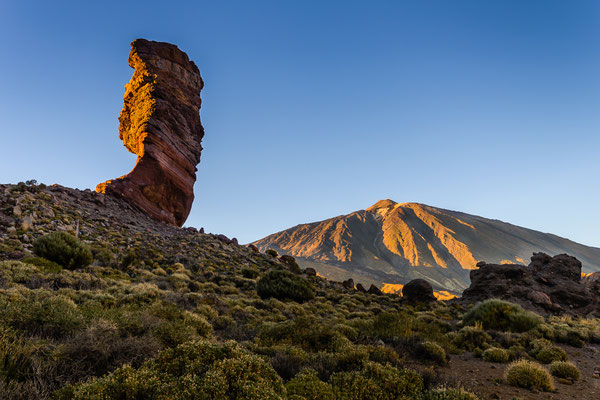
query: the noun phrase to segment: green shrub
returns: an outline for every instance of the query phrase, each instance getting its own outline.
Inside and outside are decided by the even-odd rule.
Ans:
[[[23,263],[31,264],[40,267],[40,271],[41,270],[48,273],[58,273],[63,269],[60,265],[54,262],[42,257],[27,257],[23,259]]]
[[[576,366],[572,362],[558,361],[554,361],[550,364],[549,369],[551,374],[557,377],[567,379],[578,380],[580,376],[580,372]]]
[[[265,253],[270,256],[276,258],[274,257],[278,257],[278,253],[277,251],[272,249],[267,249]]]
[[[520,305],[497,299],[489,299],[476,305],[464,315],[462,322],[465,325],[474,325],[479,322],[484,329],[491,329],[505,331],[524,332],[534,328],[543,322],[543,318],[535,313],[524,310]]]
[[[443,386],[425,392],[420,399],[423,400],[480,400],[477,396],[461,388],[448,388]]]
[[[332,375],[329,381],[333,388],[336,400],[370,400],[374,399],[383,400],[412,399],[417,397],[423,389],[423,381],[419,374],[413,371],[405,369],[398,369],[388,365],[384,366],[375,363],[367,362],[362,370],[349,372],[339,372]]]
[[[552,345],[552,343],[545,339],[537,339],[532,344],[532,349],[529,354],[534,357],[538,361],[544,364],[548,364],[554,361],[567,361],[568,357],[566,353],[562,348]]]
[[[264,324],[261,329],[258,336],[261,345],[268,346],[276,344],[288,344],[298,346],[308,351],[335,351],[340,338],[344,338],[344,336],[329,325],[311,315],[312,316],[302,316],[295,319],[274,324]]]
[[[59,338],[70,334],[84,325],[85,321],[82,313],[78,306],[69,298],[63,295],[58,295],[44,291],[28,291],[25,296],[12,296],[0,295],[0,320],[13,327],[24,331],[31,335]]]
[[[332,388],[329,384],[322,381],[318,377],[317,372],[311,369],[303,370],[286,384],[287,395],[290,396],[296,395],[305,400],[333,400],[334,396]]]
[[[438,344],[434,342],[429,341],[425,341],[418,346],[418,350],[417,354],[421,357],[425,359],[433,361],[439,365],[445,365],[447,361],[446,351]]]
[[[415,318],[403,311],[386,311],[380,313],[369,321],[363,328],[363,332],[369,336],[385,341],[389,341],[398,338],[409,338],[414,334],[415,326]]]
[[[507,363],[510,357],[510,353],[504,349],[495,347],[491,347],[482,352],[482,356],[483,360],[490,362],[499,363]]]
[[[33,242],[33,252],[38,256],[54,262],[68,269],[72,269],[84,267],[90,264],[93,258],[89,246],[73,236],[65,232],[54,232],[40,237]]]
[[[280,378],[272,368],[261,358],[250,354],[238,345],[230,342],[224,345],[220,345],[202,341],[190,342],[162,352],[156,359],[146,362],[142,367],[135,369],[127,365],[103,377],[72,385],[68,385],[55,394],[55,398],[59,400],[110,399],[114,398],[125,399],[202,399],[225,400],[229,399],[260,400],[282,400],[285,390]]]
[[[401,360],[397,352],[392,349],[392,348],[384,346],[366,346],[368,353],[368,360],[382,364],[390,364],[395,366],[400,365]]]
[[[505,378],[508,384],[514,386],[545,391],[554,391],[554,383],[552,378],[548,371],[538,363],[522,359],[509,364],[505,372]]]
[[[572,346],[580,348],[584,346],[589,337],[585,329],[578,329],[574,327],[560,325],[556,327],[556,341],[559,342],[568,344]]]
[[[32,361],[35,354],[41,351],[42,346],[36,345],[24,338],[12,329],[0,325],[0,382],[17,381],[22,381],[34,374],[33,371]]]
[[[251,279],[255,279],[258,277],[259,273],[257,269],[253,268],[246,268],[242,269],[242,275],[244,278]]]
[[[466,326],[459,330],[453,342],[457,347],[470,351],[472,351],[477,348],[488,348],[488,343],[491,339],[490,335],[478,326]]]
[[[299,302],[303,302],[314,298],[315,294],[314,290],[311,285],[307,280],[288,271],[278,270],[271,270],[257,281],[257,292],[260,297],[264,299],[272,297],[276,298],[280,300],[287,299],[293,300]]]

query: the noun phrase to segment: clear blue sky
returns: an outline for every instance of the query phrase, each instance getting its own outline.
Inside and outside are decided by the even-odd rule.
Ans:
[[[205,82],[201,115],[206,132],[195,192],[196,200],[186,225],[200,227],[248,242],[299,223],[310,222],[365,208],[382,198],[421,203],[476,214],[567,237],[584,244],[600,246],[600,1],[479,1],[192,1],[188,2],[118,1],[0,1],[0,132],[1,138],[0,183],[30,179],[80,188],[94,188],[97,183],[128,173],[136,161],[118,139],[118,115],[122,107],[123,86],[133,74],[127,63],[131,40],[139,37],[175,43],[198,64]]]

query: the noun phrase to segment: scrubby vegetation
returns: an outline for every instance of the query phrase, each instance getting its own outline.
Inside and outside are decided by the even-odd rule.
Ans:
[[[262,299],[273,297],[280,300],[290,299],[298,302],[302,302],[314,298],[314,291],[309,282],[305,279],[291,272],[283,270],[274,270],[269,272],[258,281],[257,286],[257,293]]]
[[[33,242],[33,252],[38,256],[58,264],[65,268],[72,269],[88,266],[92,261],[93,257],[89,246],[70,234],[65,232],[54,232],[40,237]]]
[[[447,361],[446,351],[438,344],[434,342],[429,341],[425,341],[419,345],[419,353],[423,359],[427,360],[431,360],[435,362],[440,365],[444,365]]]
[[[553,346],[551,342],[545,339],[537,339],[531,343],[532,349],[530,355],[540,362],[544,364],[548,364],[554,361],[566,361],[568,357],[565,351],[561,348],[557,346]]]
[[[524,310],[520,305],[497,299],[489,299],[476,305],[468,312],[464,316],[462,321],[464,325],[474,325],[478,323],[485,329],[491,329],[503,331],[523,332],[531,330],[543,322],[543,318],[532,312]]]
[[[478,397],[472,393],[465,390],[461,388],[455,388],[439,387],[426,392],[422,395],[421,400],[478,400]]]
[[[510,358],[510,354],[507,350],[500,348],[495,347],[491,347],[482,352],[482,356],[483,360],[496,363],[507,363]]]
[[[553,361],[549,367],[550,373],[554,376],[565,379],[571,379],[575,381],[579,379],[580,375],[580,371],[573,363],[564,361]]]
[[[514,386],[545,391],[554,391],[554,382],[549,372],[544,367],[537,363],[523,359],[509,364],[506,370],[505,377],[508,384]]]
[[[176,399],[213,398],[321,400],[370,399],[477,399],[473,393],[446,383],[438,371],[452,368],[454,354],[481,358],[486,362],[505,362],[526,357],[548,364],[556,377],[575,379],[566,362],[567,358],[561,347],[600,342],[599,320],[567,317],[542,318],[510,303],[495,300],[466,308],[457,302],[410,305],[394,294],[375,295],[350,289],[319,277],[302,273],[293,259],[273,252],[268,255],[196,231],[144,224],[133,229],[140,217],[116,222],[107,217],[85,215],[89,208],[71,207],[38,187],[15,187],[21,212],[36,213],[39,225],[27,231],[20,227],[7,231],[0,225],[0,283],[0,399]],[[549,391],[541,366],[531,362],[524,367],[512,363],[507,372],[508,383]],[[15,203],[0,209],[0,213],[11,214]],[[63,234],[52,234],[58,226]]]

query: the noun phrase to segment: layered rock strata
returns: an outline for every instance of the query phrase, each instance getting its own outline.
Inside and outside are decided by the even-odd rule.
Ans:
[[[200,160],[202,148],[201,143],[204,133],[199,114],[201,103],[200,93],[203,83],[198,67],[177,46],[167,43],[136,39],[131,45],[129,64],[135,70],[130,82],[125,85],[124,106],[119,117],[119,136],[128,150],[138,156],[136,164],[132,171],[126,175],[100,184],[96,188],[97,192],[109,194],[125,199],[156,220],[179,226],[183,225],[189,214],[194,198],[193,188],[196,178],[196,167]]]

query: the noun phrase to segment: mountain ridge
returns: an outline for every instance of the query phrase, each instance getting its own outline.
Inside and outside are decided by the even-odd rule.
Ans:
[[[263,251],[269,248],[298,258],[301,265],[314,268],[325,276],[333,278],[344,277],[340,270],[348,272],[348,276],[359,282],[374,283],[381,287],[387,284],[401,284],[416,278],[426,278],[439,290],[447,290],[458,295],[469,283],[469,271],[475,268],[478,262],[509,263],[525,264],[533,252],[543,251],[549,254],[569,253],[579,257],[586,273],[597,271],[600,265],[600,248],[583,245],[554,234],[541,232],[502,221],[414,202],[400,203],[384,198],[367,208],[320,221],[297,225],[268,236],[253,243]],[[332,273],[332,267],[339,269]]]

